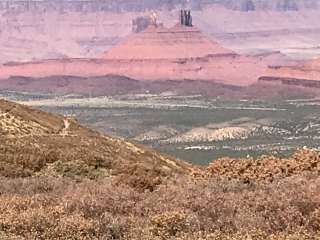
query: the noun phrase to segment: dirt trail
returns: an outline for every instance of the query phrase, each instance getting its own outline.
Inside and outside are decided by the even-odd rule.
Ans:
[[[68,132],[71,123],[70,123],[69,119],[63,119],[64,127],[61,131],[60,135],[65,136],[67,136],[69,134],[69,130]]]

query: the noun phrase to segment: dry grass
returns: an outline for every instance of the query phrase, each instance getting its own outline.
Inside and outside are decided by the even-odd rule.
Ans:
[[[0,100],[0,110],[22,120],[18,122],[14,121],[6,121],[6,129],[10,128],[10,133],[0,130],[0,190],[0,239],[90,239],[155,240],[171,239],[182,240],[264,240],[289,240],[320,239],[320,154],[312,151],[300,151],[288,159],[280,159],[268,156],[258,159],[222,159],[215,161],[206,169],[197,168],[123,140],[108,137],[81,127],[74,121],[66,131],[63,117],[55,116]],[[37,131],[38,126],[46,131]]]
[[[106,136],[83,127],[74,120],[65,118],[63,116],[55,115],[0,99],[0,176],[12,178],[41,176],[62,177],[67,177],[80,180],[84,178],[97,179],[112,176],[116,177],[122,182],[126,181],[128,185],[132,186],[142,191],[146,189],[152,190],[164,180],[177,174],[185,174],[192,170],[192,166],[188,164],[163,155],[139,145],[134,144],[124,140]],[[145,179],[140,178],[141,175],[145,176]]]
[[[226,181],[215,179],[194,179],[187,177],[180,177],[161,184],[153,191],[137,191],[108,177],[100,180],[83,180],[79,182],[67,178],[33,177],[12,179],[4,178],[0,179],[0,235],[13,237],[12,239],[150,239],[246,239],[280,239],[317,239],[320,233],[320,176],[311,174],[307,174],[279,180],[268,184],[245,184],[236,180]]]
[[[277,158],[273,156],[263,156],[257,159],[250,158],[242,159],[223,158],[213,161],[207,169],[207,176],[231,179],[238,179],[245,183],[260,182],[271,182],[283,178],[301,174],[303,172],[312,172],[316,174],[320,174],[320,152],[309,150],[299,150],[289,158]]]

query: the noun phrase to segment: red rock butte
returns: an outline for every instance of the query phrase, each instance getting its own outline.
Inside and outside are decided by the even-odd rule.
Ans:
[[[105,54],[103,58],[109,59],[136,60],[161,59],[187,59],[208,57],[208,55],[227,54],[234,54],[234,52],[224,48],[201,33],[201,31],[194,26],[186,26],[178,24],[177,25],[169,29],[162,26],[151,25],[142,32],[133,34],[118,45]]]
[[[133,33],[112,49],[96,59],[81,59],[45,60],[37,62],[23,63],[16,63],[6,64],[0,67],[0,78],[7,78],[11,76],[42,77],[58,75],[89,76],[98,76],[111,74],[125,76],[141,80],[181,80],[185,79],[214,81],[232,85],[240,85],[245,86],[257,82],[259,77],[264,75],[267,68],[267,64],[259,58],[239,55],[232,51],[224,48],[219,44],[211,40],[196,27],[179,24],[171,28],[166,28],[161,25],[151,25],[141,32],[137,33]]]

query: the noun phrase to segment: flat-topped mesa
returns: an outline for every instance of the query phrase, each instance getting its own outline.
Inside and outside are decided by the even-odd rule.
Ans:
[[[289,85],[307,87],[315,89],[320,89],[320,59],[314,59],[309,61],[303,62],[298,62],[295,64],[279,66],[270,66],[267,71],[265,76],[261,76],[258,80],[261,82],[265,83]]]

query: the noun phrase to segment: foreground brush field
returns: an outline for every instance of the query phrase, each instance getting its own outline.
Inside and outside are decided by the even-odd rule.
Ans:
[[[291,160],[291,165],[281,164],[282,160],[270,157],[271,164],[263,169],[257,160],[252,160],[231,171],[222,167],[225,165],[232,166],[232,159],[225,159],[193,175],[184,174],[163,180],[151,191],[143,187],[153,184],[155,176],[148,178],[141,176],[137,178],[127,176],[127,181],[123,182],[110,177],[99,177],[95,179],[80,177],[81,171],[68,176],[55,177],[49,176],[17,178],[0,177],[0,210],[0,233],[1,239],[137,239],[223,240],[227,239],[282,240],[320,239],[320,207],[319,198],[320,180],[319,176],[320,162],[320,153],[306,152],[297,153]],[[267,178],[262,178],[257,170],[265,172]],[[131,185],[135,182],[140,182],[140,185]],[[233,160],[237,162],[246,160]]]
[[[102,134],[82,126],[73,118],[46,112],[0,99],[0,239],[77,239],[162,240],[166,239],[187,240],[221,240],[228,239],[281,240],[320,239],[320,153],[316,150],[298,150],[286,157],[278,157],[271,154],[259,157],[231,158],[212,158],[208,166],[192,165],[130,141]]]

